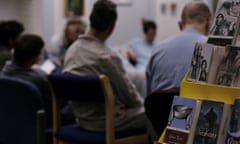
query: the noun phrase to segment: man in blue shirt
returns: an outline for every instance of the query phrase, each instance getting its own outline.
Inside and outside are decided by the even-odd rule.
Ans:
[[[167,89],[179,87],[183,78],[190,67],[193,53],[196,42],[204,43],[208,40],[206,36],[208,33],[210,25],[211,15],[210,11],[208,7],[205,3],[201,2],[191,2],[186,4],[182,12],[181,17],[181,22],[179,22],[179,26],[181,31],[175,35],[163,41],[157,45],[154,49],[149,62],[146,70],[147,80],[147,95],[154,91],[158,89]]]
[[[139,69],[141,69],[145,70],[147,65],[150,58],[151,53],[156,42],[155,41],[154,42],[157,31],[157,26],[155,23],[155,22],[148,20],[143,20],[143,29],[144,37],[142,38],[138,38],[138,37],[131,40],[126,44],[123,46],[132,49],[136,55],[137,59],[135,67]]]

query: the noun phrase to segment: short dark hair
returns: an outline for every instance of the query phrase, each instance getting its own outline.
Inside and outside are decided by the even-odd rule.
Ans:
[[[142,22],[143,27],[143,31],[145,34],[151,29],[157,29],[157,26],[155,22],[150,20],[147,20],[143,19]]]
[[[103,32],[113,23],[117,20],[117,15],[116,4],[108,0],[99,0],[94,4],[90,17],[90,27],[99,32]]]
[[[24,27],[23,24],[17,21],[13,20],[7,20],[9,21],[4,21],[0,22],[0,44],[5,45],[3,46],[7,46],[10,39],[14,40],[24,31]]]
[[[41,52],[42,49],[44,45],[44,42],[40,36],[32,34],[25,34],[21,36],[16,40],[16,44],[14,48],[14,53],[13,57],[15,62],[19,64],[23,64],[28,61],[32,59],[37,57]]]

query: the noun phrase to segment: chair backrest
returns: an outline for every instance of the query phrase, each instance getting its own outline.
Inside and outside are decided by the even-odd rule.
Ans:
[[[167,125],[169,115],[171,108],[172,102],[175,95],[179,95],[179,88],[173,88],[175,89],[161,90],[157,90],[153,92],[149,95],[146,98],[144,103],[145,109],[146,114],[158,136],[160,136]]]
[[[41,96],[39,91],[34,85],[29,82],[22,80],[15,79],[9,76],[5,76],[1,74],[0,77],[0,144],[37,144],[37,110],[41,109],[42,103]]]
[[[101,83],[99,76],[81,76],[70,74],[51,74],[53,75],[49,75],[48,78],[54,91],[55,95],[57,98],[68,99],[79,101],[95,101],[104,102],[104,98],[105,99]]]
[[[110,144],[111,143],[113,143],[114,137],[114,98],[112,93],[112,89],[108,78],[104,75],[87,76],[83,76],[71,74],[63,74],[58,73],[47,76],[51,85],[54,94],[53,95],[53,115],[54,113],[53,122],[53,127],[55,132],[59,127],[60,129],[61,123],[59,122],[60,116],[58,103],[58,99],[64,100],[68,100],[68,99],[81,102],[96,102],[105,103],[106,121],[106,142]]]

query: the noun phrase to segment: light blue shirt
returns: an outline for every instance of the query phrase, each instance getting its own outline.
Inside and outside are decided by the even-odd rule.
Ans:
[[[153,51],[151,55],[151,58],[149,62],[146,70],[147,82],[147,94],[149,94],[155,90],[160,89],[162,89],[179,88],[182,80],[183,79],[191,64],[192,58],[193,53],[196,42],[205,43],[207,39],[203,34],[195,30],[191,29],[186,29],[171,37],[163,41],[156,46]]]
[[[131,48],[135,53],[137,57],[137,61],[136,68],[143,68],[145,69],[147,65],[150,58],[151,53],[153,49],[155,43],[153,42],[152,44],[148,43],[142,38],[136,38],[130,41],[126,44],[125,43],[124,47]]]

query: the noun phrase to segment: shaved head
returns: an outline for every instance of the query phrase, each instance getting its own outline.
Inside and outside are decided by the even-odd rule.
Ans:
[[[211,13],[207,5],[203,2],[191,2],[187,4],[186,4],[183,9],[181,17],[183,24],[192,24],[196,23],[201,24],[205,22],[205,21],[210,19],[211,15]]]

